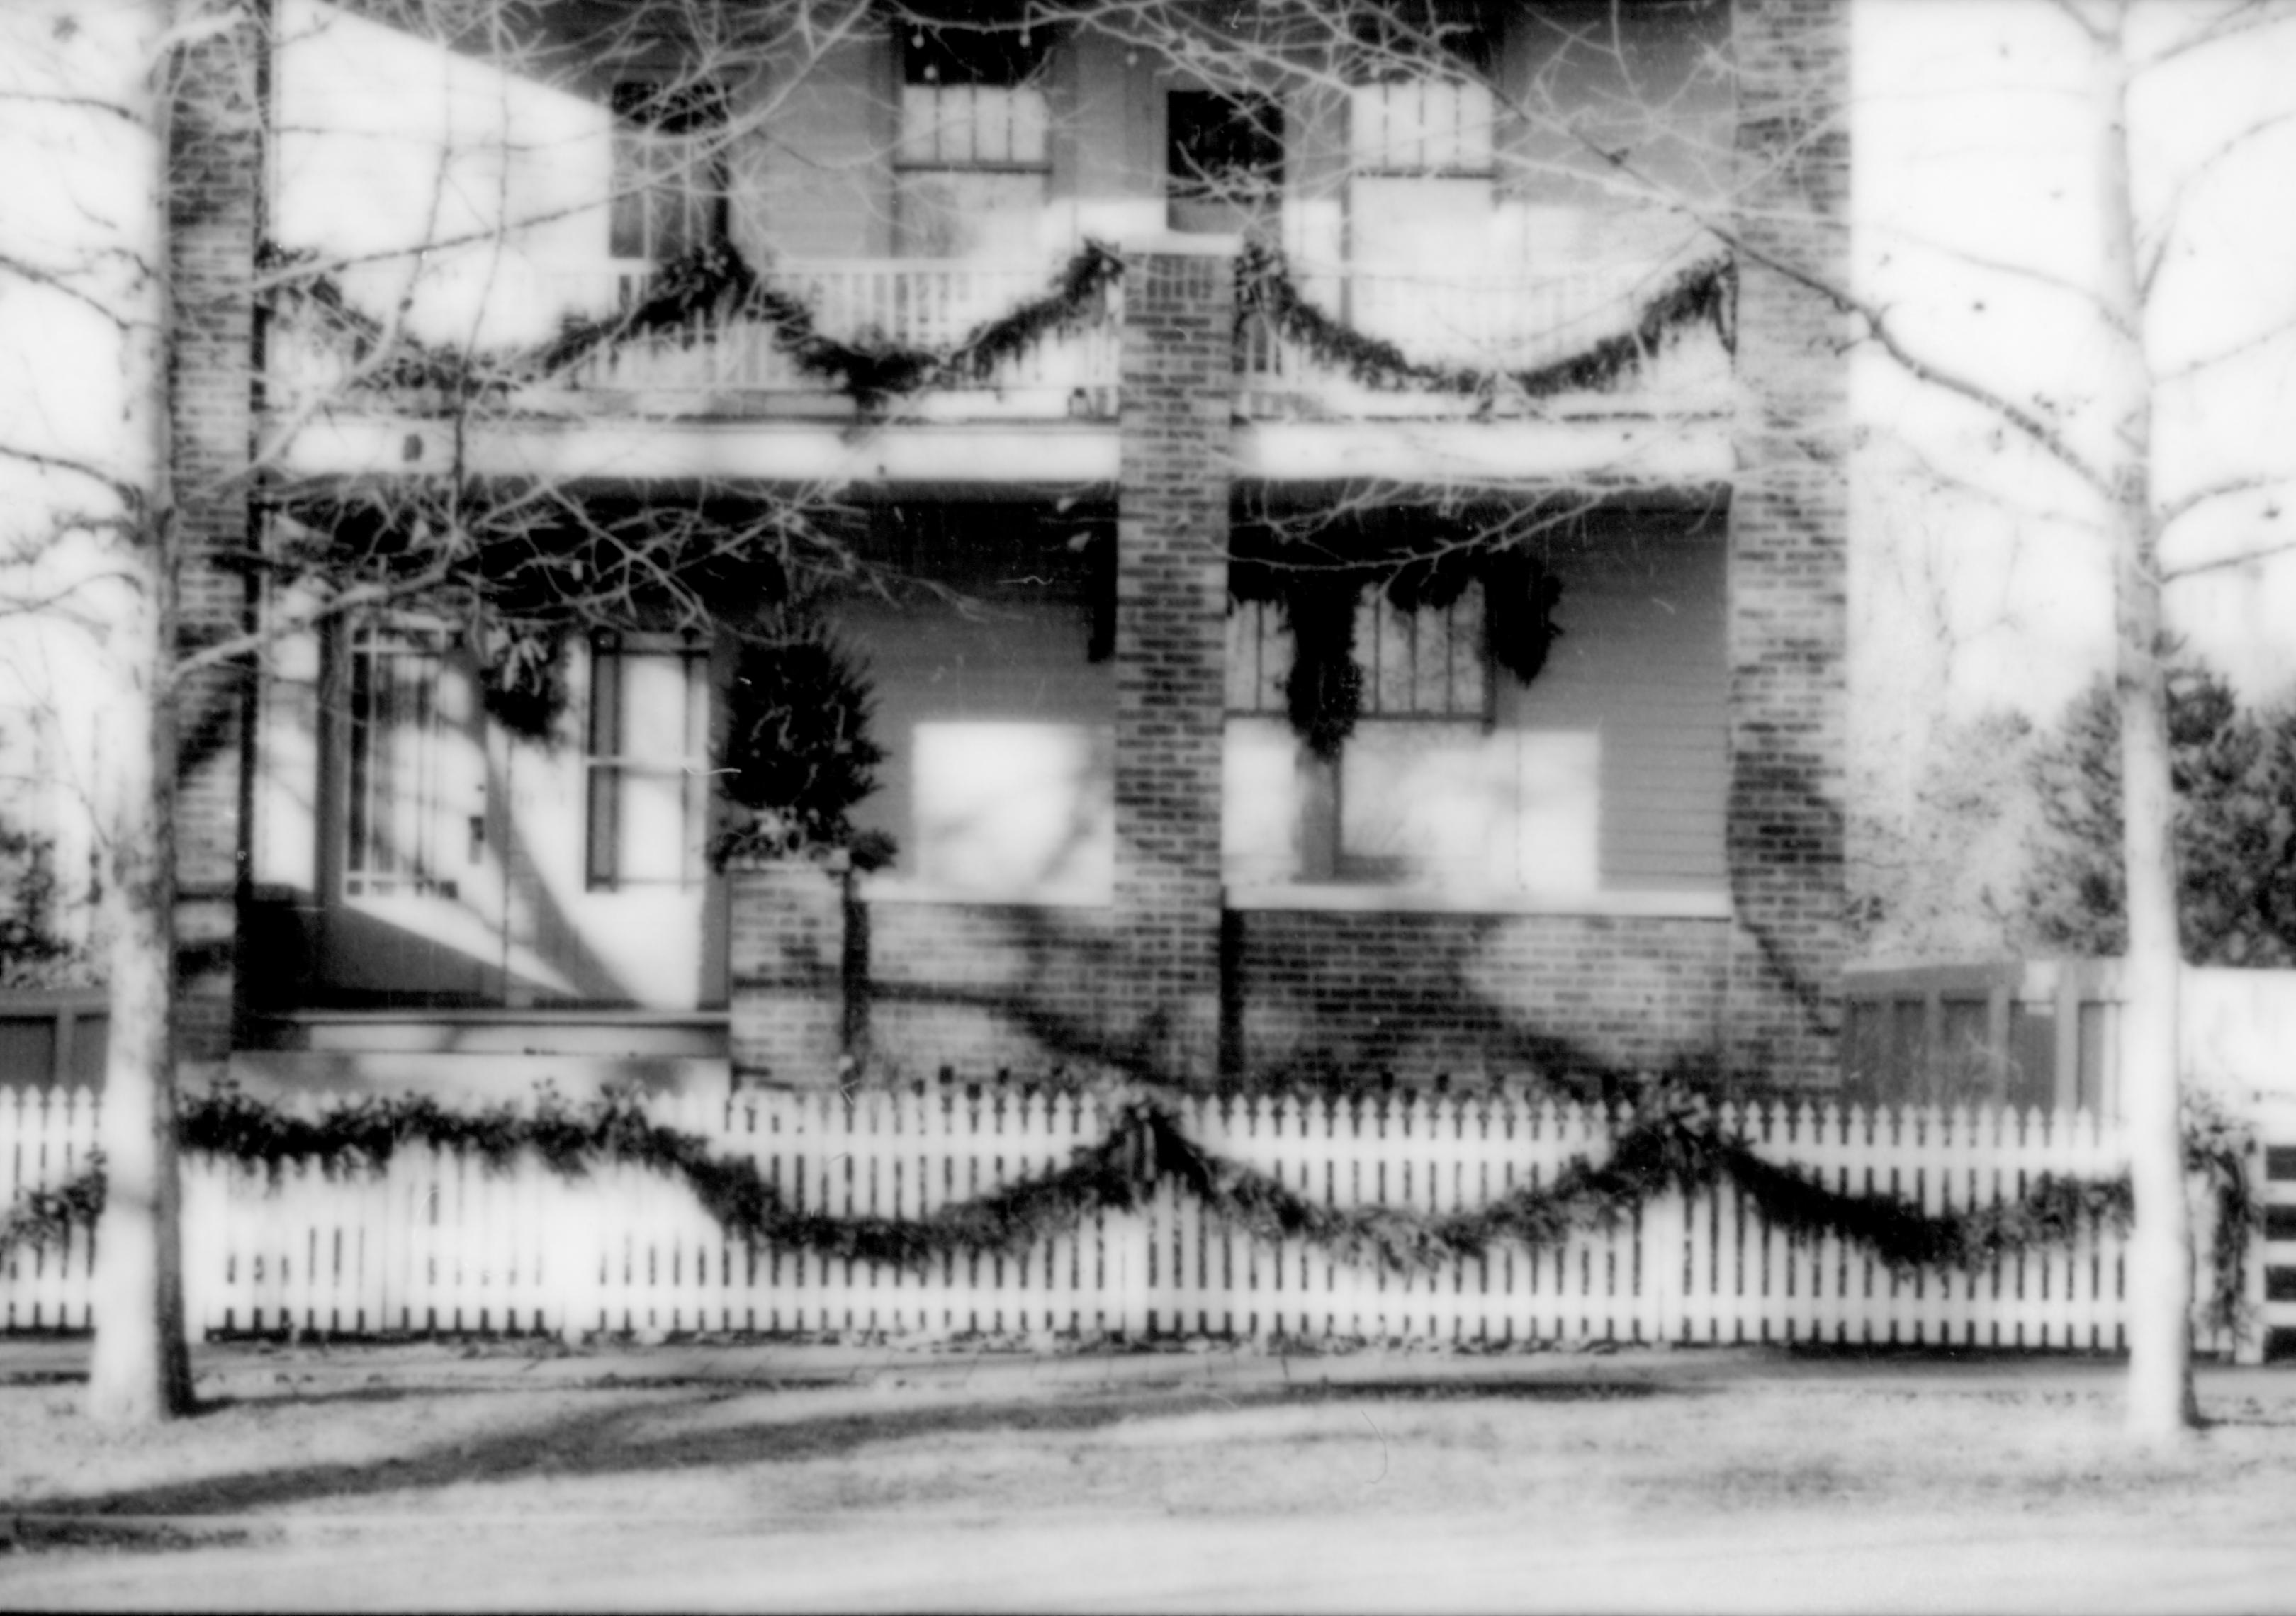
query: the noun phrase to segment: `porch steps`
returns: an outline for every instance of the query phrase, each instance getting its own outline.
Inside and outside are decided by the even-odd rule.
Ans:
[[[731,1092],[731,1067],[726,1057],[683,1054],[591,1054],[405,1050],[242,1050],[232,1054],[229,1070],[232,1079],[251,1093],[275,1095],[422,1093],[472,1105],[529,1100],[545,1083],[570,1100],[584,1100],[611,1086],[634,1087],[643,1092],[720,1095]]]
[[[2267,1362],[2296,1358],[2296,1144],[2267,1144],[2262,1197],[2264,1266],[2263,1350]]]
[[[724,1095],[731,1087],[726,1014],[722,1012],[665,1012],[623,1009],[426,1009],[299,1011],[269,1018],[258,1029],[259,1046],[234,1053],[231,1075],[250,1090],[266,1093],[426,1093],[472,1103],[524,1100],[545,1081],[570,1098],[583,1099],[612,1084],[652,1092]]]
[[[271,1050],[361,1053],[723,1057],[727,1051],[728,1017],[725,1012],[667,1012],[630,1009],[424,1009],[398,1010],[294,1011],[266,1019],[259,1042]]]

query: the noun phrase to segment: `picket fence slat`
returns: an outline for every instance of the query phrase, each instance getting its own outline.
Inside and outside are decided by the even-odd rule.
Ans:
[[[1414,1339],[1434,1341],[1905,1342],[2062,1350],[2121,1348],[2122,1236],[2092,1218],[2070,1247],[2029,1251],[1969,1273],[1898,1273],[1833,1235],[1805,1238],[1775,1226],[1727,1179],[1540,1251],[1509,1243],[1408,1274],[1347,1259],[1300,1238],[1260,1241],[1165,1185],[1139,1208],[1101,1211],[1016,1253],[943,1252],[911,1267],[757,1245],[721,1229],[681,1181],[621,1162],[562,1178],[529,1152],[502,1167],[408,1144],[382,1171],[264,1169],[189,1157],[183,1170],[186,1313],[198,1333],[808,1332],[935,1339],[976,1332]],[[1118,1122],[1116,1109],[1089,1095],[941,1084],[902,1090],[653,1100],[650,1115],[726,1156],[747,1158],[787,1206],[838,1216],[912,1219],[1064,1166]],[[1473,1210],[1603,1157],[1623,1119],[1594,1107],[1504,1095],[1190,1097],[1174,1107],[1181,1128],[1201,1145],[1328,1208],[1383,1202],[1431,1217]],[[1934,1216],[2013,1201],[2046,1176],[2103,1176],[2124,1164],[2121,1140],[2095,1115],[1847,1107],[1824,1100],[1726,1104],[1718,1121],[1767,1160],[1796,1166],[1834,1190],[1900,1194]],[[79,1172],[97,1137],[95,1097],[73,1091],[0,1095],[0,1189],[10,1203]],[[0,1251],[0,1331],[86,1327],[92,1311],[91,1236],[83,1229],[60,1243]]]

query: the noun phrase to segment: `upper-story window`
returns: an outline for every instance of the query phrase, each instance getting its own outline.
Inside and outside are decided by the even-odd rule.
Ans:
[[[1497,53],[1488,29],[1439,4],[1374,13],[1357,29],[1357,53],[1351,67],[1349,142],[1352,169],[1364,175],[1488,176],[1494,170],[1496,104],[1490,80]]]
[[[1044,27],[1030,27],[1018,15],[999,19],[984,7],[969,9],[963,22],[909,25],[901,38],[902,81],[898,146],[898,229],[906,256],[964,258],[1029,257],[1035,253],[1049,168],[1049,119],[1043,81],[1049,37]]]
[[[1269,99],[1234,97],[1210,91],[1171,91],[1167,102],[1167,167],[1169,226],[1176,231],[1238,234],[1263,228],[1273,222],[1280,207],[1284,178],[1284,127],[1281,105]]]
[[[727,218],[726,146],[726,104],[721,89],[705,83],[626,80],[613,86],[613,186],[610,218],[610,252],[613,257],[662,264],[724,237]]]

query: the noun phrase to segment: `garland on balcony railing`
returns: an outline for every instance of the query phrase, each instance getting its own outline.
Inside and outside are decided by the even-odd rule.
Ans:
[[[917,1267],[947,1256],[1018,1253],[1096,1214],[1136,1210],[1167,1183],[1250,1239],[1306,1241],[1341,1260],[1411,1271],[1486,1256],[1501,1241],[1546,1251],[1583,1231],[1613,1227],[1664,1195],[1730,1185],[1771,1225],[1799,1243],[1831,1238],[1867,1251],[1890,1269],[1976,1271],[2024,1253],[2066,1246],[2092,1226],[2128,1227],[2133,1202],[2128,1180],[2038,1175],[2014,1201],[1934,1215],[1897,1194],[1833,1190],[1805,1169],[1769,1162],[1721,1128],[1702,1097],[1662,1092],[1636,1109],[1600,1166],[1577,1156],[1546,1185],[1527,1185],[1480,1208],[1439,1215],[1394,1206],[1335,1208],[1305,1199],[1269,1175],[1206,1151],[1186,1136],[1168,1107],[1142,1098],[1122,1104],[1106,1137],[1076,1150],[1070,1164],[913,1219],[791,1210],[748,1155],[716,1155],[705,1138],[654,1124],[633,1098],[611,1093],[577,1109],[545,1089],[530,1112],[507,1104],[462,1113],[425,1096],[353,1099],[304,1120],[226,1085],[189,1101],[178,1120],[182,1148],[263,1169],[275,1184],[291,1164],[313,1164],[329,1175],[383,1169],[400,1148],[418,1144],[475,1157],[497,1170],[529,1149],[554,1172],[572,1179],[603,1163],[641,1167],[682,1179],[729,1238],[838,1259]],[[2205,1104],[2187,1109],[2186,1166],[2208,1181],[2216,1206],[2214,1323],[2229,1329],[2242,1316],[2245,1256],[2257,1218],[2246,1164],[2251,1143],[2239,1123]],[[0,1259],[17,1244],[44,1244],[94,1222],[103,1201],[100,1159],[66,1185],[23,1195],[0,1224]]]
[[[977,326],[947,349],[834,339],[820,333],[804,301],[763,284],[737,250],[723,241],[701,246],[658,270],[631,308],[610,316],[568,315],[554,336],[537,345],[488,349],[434,344],[391,328],[348,303],[334,277],[308,268],[314,255],[265,247],[258,267],[274,283],[267,300],[275,314],[309,319],[346,344],[359,368],[356,384],[382,390],[427,392],[455,402],[504,397],[512,389],[542,380],[598,351],[614,349],[647,335],[689,329],[705,316],[765,325],[776,346],[807,373],[832,383],[865,412],[879,410],[889,398],[939,385],[986,381],[1003,365],[1047,337],[1087,324],[1122,268],[1116,253],[1089,240],[1060,271],[1048,292]]]
[[[1324,312],[1300,292],[1283,254],[1261,242],[1250,242],[1238,259],[1238,322],[1258,316],[1267,319],[1282,337],[1301,347],[1319,364],[1341,371],[1359,385],[1382,390],[1418,390],[1488,399],[1508,391],[1530,399],[1616,387],[1675,336],[1698,324],[1711,324],[1727,349],[1734,347],[1735,264],[1726,256],[1702,260],[1673,275],[1637,308],[1630,325],[1571,353],[1538,365],[1513,369],[1434,364],[1412,359],[1395,343],[1362,333]]]

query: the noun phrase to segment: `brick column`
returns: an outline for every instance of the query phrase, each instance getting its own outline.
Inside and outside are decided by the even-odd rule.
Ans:
[[[1847,0],[1737,0],[1734,34],[1739,78],[1738,167],[1742,212],[1737,366],[1743,390],[1737,431],[1739,472],[1731,513],[1730,627],[1731,785],[1726,840],[1736,919],[1730,984],[1731,1062],[1750,1078],[1787,1084],[1837,1080],[1842,954],[1849,321],[1825,296],[1758,260],[1766,256],[1839,287],[1848,282],[1849,17]]]
[[[171,308],[169,402],[178,553],[178,644],[190,650],[242,632],[253,622],[250,573],[241,562],[252,540],[248,472],[252,443],[255,373],[252,280],[259,226],[263,146],[259,94],[260,23],[242,6],[236,25],[184,45],[173,119],[167,217]],[[191,1067],[221,1062],[234,1041],[240,918],[246,906],[247,709],[251,670],[242,664],[186,680],[177,702],[181,752],[176,805],[177,1057]]]
[[[1171,238],[1128,253],[1124,287],[1117,578],[1114,916],[1120,979],[1109,986],[1120,1038],[1165,1075],[1188,1082],[1210,1079],[1218,1063],[1220,974],[1220,841],[1226,580],[1234,397],[1234,243]]]
[[[842,885],[838,874],[809,862],[740,864],[728,870],[730,1037],[734,1081],[794,1087],[829,1087],[838,1083],[846,1046],[846,929]]]

